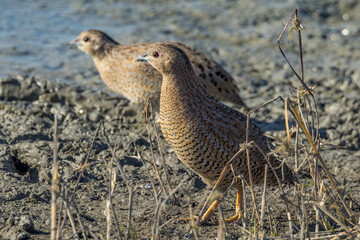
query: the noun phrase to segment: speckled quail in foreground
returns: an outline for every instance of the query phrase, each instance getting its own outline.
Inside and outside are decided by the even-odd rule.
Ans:
[[[176,46],[168,43],[159,43],[150,47],[144,54],[139,57],[138,61],[148,62],[163,75],[160,100],[160,123],[163,134],[166,140],[174,150],[179,159],[201,177],[205,183],[213,188],[226,164],[235,154],[240,149],[239,145],[245,142],[246,135],[246,116],[212,98],[197,78],[191,63],[185,52]],[[262,184],[264,179],[264,166],[267,162],[262,153],[255,147],[250,149],[250,162],[254,184]],[[262,150],[265,154],[269,153],[271,144],[257,125],[250,121],[249,130],[249,142],[254,141]],[[279,177],[285,182],[292,182],[293,178],[292,170],[285,164],[279,168],[281,162],[273,156],[269,155],[269,161]],[[243,174],[247,181],[249,177],[245,150],[232,162],[235,175]],[[240,181],[235,181],[232,186],[238,190],[236,206],[236,215],[226,221],[240,220],[241,214],[242,185]],[[234,177],[233,173],[228,167],[222,180],[216,190],[224,194],[232,184]],[[215,200],[210,208],[201,219],[200,223],[205,222],[215,210],[220,200]],[[268,185],[277,185],[274,173],[269,169],[268,178]]]
[[[80,50],[91,56],[97,68],[104,83],[112,90],[122,95],[131,101],[138,104],[146,103],[148,98],[152,98],[153,102],[157,105],[160,94],[162,78],[161,74],[148,64],[142,64],[136,61],[137,57],[155,44],[150,43],[127,45],[121,45],[103,32],[96,30],[88,30],[81,33],[73,43],[77,45]],[[185,51],[193,65],[195,72],[199,79],[199,82],[216,98],[222,101],[230,102],[237,107],[243,107],[248,109],[238,94],[239,90],[230,74],[223,69],[220,65],[205,55],[205,54],[178,42],[171,42],[175,45]]]

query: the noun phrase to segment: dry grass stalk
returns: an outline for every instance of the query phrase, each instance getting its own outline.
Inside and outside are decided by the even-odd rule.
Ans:
[[[269,163],[268,158],[264,153],[261,148],[258,147],[256,143],[252,142],[251,142],[263,155],[274,174],[276,178],[283,197],[285,198],[285,203],[286,209],[289,228],[289,231],[290,239],[293,239],[293,233],[292,235],[293,229],[293,225],[291,216],[288,204],[287,205],[286,195],[282,187],[281,182],[270,162]],[[246,139],[245,145],[246,144],[248,143],[248,129],[250,118],[251,113],[257,111],[261,108],[273,102],[278,99],[280,99],[284,102],[286,101],[280,96],[278,96],[263,104],[255,108],[248,112],[247,117]],[[249,173],[250,187],[252,195],[252,199],[254,204],[254,209],[257,216],[257,219],[260,219],[256,203],[255,195],[252,182],[252,177],[250,165],[250,158],[248,152],[247,153],[248,171]]]
[[[69,203],[72,203],[73,198],[78,188],[78,186],[83,176],[83,172],[84,172],[87,165],[87,163],[94,145],[96,140],[98,136],[101,125],[101,123],[100,122],[96,130],[91,143],[90,146],[89,150],[87,152],[86,156],[83,161],[82,161],[80,169],[79,167],[79,172],[77,180],[74,187],[72,191],[69,195]]]
[[[148,101],[145,107],[144,114],[144,120],[146,124],[149,138],[150,148],[151,154],[151,158],[153,163],[152,166],[155,174],[158,179],[161,186],[167,197],[169,194],[169,193],[167,189],[165,187],[160,173],[157,167],[156,160],[155,160],[153,144],[151,130],[151,122],[152,120],[150,118],[152,111],[151,106],[151,102],[149,98]],[[170,183],[168,178],[167,176],[168,185],[170,188]],[[165,161],[163,161],[163,167],[167,169],[165,166]]]
[[[115,145],[115,149],[112,146],[109,139],[107,134],[106,134],[104,122],[102,120],[101,125],[103,126],[103,130],[102,134],[105,139],[105,141],[110,150],[112,154],[112,157],[115,162],[118,169],[126,185],[128,190],[130,191],[132,188],[126,175],[121,165],[117,159],[115,152],[116,151],[114,150],[118,148],[118,144],[116,147]]]
[[[56,235],[55,239],[59,239],[59,238],[61,235],[62,230],[61,225],[61,219],[67,217],[67,213],[66,208],[64,210],[64,201],[62,201],[60,205],[59,212],[58,210],[57,224],[57,228]],[[64,189],[61,185],[60,188],[61,194],[65,195],[64,194]]]
[[[309,233],[309,227],[307,210],[304,199],[304,188],[301,188],[300,197],[301,211],[301,219],[300,224],[301,222],[301,227],[300,238],[302,239],[309,238],[310,234]]]
[[[154,194],[154,197],[157,204],[159,199],[157,190],[156,190],[154,181],[148,168],[147,167],[146,163],[143,158],[140,152],[138,150],[137,153],[137,158],[140,159],[144,166],[146,170],[148,176],[150,180],[151,184]]]
[[[127,226],[128,230],[127,235],[127,239],[130,239],[132,226],[131,224],[132,214],[133,204],[133,200],[134,192],[132,188],[130,192],[129,191],[129,196],[128,209],[129,207],[128,213]]]
[[[225,228],[225,224],[223,212],[221,206],[219,208],[219,221],[217,235],[217,239],[220,240],[225,240],[225,232],[226,232]]]
[[[315,215],[316,219],[315,217],[316,222],[315,229],[315,237],[319,236],[318,235],[319,230],[320,214],[319,209],[315,207]],[[325,203],[325,199],[323,198],[326,196],[322,196],[323,194],[322,195],[323,191],[323,187],[324,183],[322,180],[322,183],[320,187],[320,191],[319,191],[318,195],[321,199],[320,205],[323,205]]]
[[[62,217],[65,218],[67,217],[67,213],[66,209],[67,208],[63,209],[64,206],[64,202],[62,202],[60,206],[59,212],[57,220],[57,224],[56,239],[59,239],[60,235],[61,237],[62,228],[61,224],[62,220],[61,222]],[[62,215],[63,214],[65,215]]]
[[[117,159],[116,160],[115,150],[118,148],[118,144],[116,147],[115,145],[115,149],[111,146],[110,142],[105,130],[105,126],[103,124],[103,136],[105,137],[106,141],[106,142],[112,153],[112,159],[110,165],[111,166],[113,165],[113,161],[115,161],[117,167],[127,187],[129,194],[129,200],[128,204],[129,212],[128,210],[127,229],[128,229],[127,234],[127,239],[129,239],[130,238],[132,226],[131,225],[132,214],[133,204],[133,194],[137,187],[133,188],[131,184],[129,182],[121,165]],[[121,240],[123,234],[118,219],[117,221],[116,213],[113,207],[112,206],[112,209],[119,237]],[[117,180],[115,176],[114,181]],[[109,194],[109,199],[111,199],[111,197]],[[115,182],[113,184],[115,187]],[[111,201],[111,205],[113,206],[112,203]]]
[[[247,163],[248,169],[249,178],[250,188],[252,196],[252,200],[254,205],[257,218],[258,219],[260,219],[260,216],[258,212],[258,208],[256,202],[254,189],[253,182],[251,166],[250,161],[250,153],[248,148],[246,148]],[[249,144],[249,133],[250,115],[253,113],[257,111],[263,107],[282,97],[276,97],[265,103],[251,110],[247,113],[246,132],[246,136],[245,145],[251,145],[252,143],[256,145],[254,142],[250,142]],[[263,154],[265,158],[267,157]]]
[[[297,178],[298,176],[298,170],[301,169],[301,166],[299,166],[299,158],[298,160],[299,154],[299,150],[298,146],[299,142],[299,126],[297,123],[295,133],[294,154],[295,166],[295,173]]]
[[[285,99],[284,105],[285,105],[284,111],[285,121],[286,130],[287,136],[287,143],[290,144],[291,142],[291,138],[289,126],[288,115],[288,99]]]
[[[65,196],[66,198],[65,197],[63,201],[66,209],[66,214],[69,218],[69,219],[73,232],[75,238],[78,239],[80,238],[77,232],[75,222],[73,217],[71,213],[70,206],[67,200],[67,196]],[[64,220],[62,226],[60,230],[62,230],[65,223],[66,218],[64,216]],[[61,236],[61,232],[59,232],[59,236]],[[67,191],[67,188],[65,188],[65,191]]]
[[[279,188],[280,189],[282,193],[282,197],[284,198],[284,201],[286,209],[288,222],[289,227],[289,231],[290,239],[293,239],[293,224],[290,212],[290,209],[288,205],[288,201],[286,197],[286,194],[283,188],[280,180],[275,170],[269,161],[268,158],[260,147],[255,143],[252,144],[262,153],[262,154],[273,172],[277,180]]]
[[[188,178],[184,178],[170,193],[164,200],[159,199],[159,200],[157,203],[154,219],[155,219],[154,224],[152,230],[152,239],[159,239],[160,221],[161,212],[165,207],[167,202],[180,188],[185,182],[189,181],[189,179]]]
[[[193,232],[194,238],[197,240],[198,240],[198,234],[197,236],[196,226],[197,228],[195,221],[194,222],[194,217],[191,204],[190,202],[189,207],[190,221],[189,223]],[[190,201],[190,200],[191,199],[187,200]]]
[[[112,223],[111,218],[111,205],[109,200],[107,200],[105,206],[105,211],[104,213],[106,217],[106,223],[107,227],[106,238],[107,239],[109,240],[111,236],[111,227]]]
[[[355,224],[351,220],[354,214],[349,206],[345,201],[345,195],[339,189],[335,179],[328,169],[319,151],[320,143],[320,138],[318,133],[319,125],[319,120],[316,101],[313,93],[314,87],[309,87],[305,84],[304,77],[301,32],[303,29],[297,13],[297,9],[294,9],[287,23],[284,27],[278,39],[278,43],[279,49],[284,58],[289,65],[297,79],[301,82],[302,88],[298,89],[295,97],[285,98],[290,100],[290,110],[297,124],[296,128],[295,151],[295,161],[296,173],[302,166],[309,155],[308,153],[302,164],[298,167],[298,149],[299,131],[300,127],[310,145],[311,152],[314,157],[314,162],[313,166],[309,161],[310,171],[312,174],[314,199],[322,199],[320,204],[316,201],[311,201],[316,208],[316,223],[315,236],[318,236],[319,232],[319,218],[321,216],[326,226],[327,221],[323,216],[324,214],[338,224],[345,231],[350,234],[349,228],[340,221],[339,218],[344,219],[347,224],[353,225]],[[297,73],[283,51],[281,47],[280,41],[285,31],[288,27],[291,22],[292,24],[290,29],[298,32],[299,52],[301,71],[301,77]],[[322,193],[324,189],[334,201],[335,206],[338,211],[338,215],[336,216],[329,212],[324,205],[329,203],[326,202],[325,194]],[[304,186],[302,184],[301,201],[302,217],[300,221],[303,226],[304,224],[304,215],[306,220],[306,226],[308,226],[308,219],[303,197]],[[320,174],[318,162],[320,162],[331,185],[329,186],[320,181]],[[304,238],[304,228],[302,226],[301,238]],[[333,196],[332,191],[334,189],[337,197]],[[285,112],[286,123],[288,120]],[[339,210],[344,208],[345,212]],[[307,231],[307,236],[309,236],[308,229]]]
[[[116,216],[112,202],[112,195],[115,187],[116,181],[116,172],[113,171],[113,164],[114,154],[113,157],[111,159],[110,164],[108,164],[109,176],[109,191],[108,198],[106,202],[106,209],[105,213],[107,221],[107,239],[110,239],[111,237],[111,227],[112,223],[111,218],[111,210],[113,211],[115,220],[117,226],[120,239],[121,239],[121,234],[120,230],[118,226],[118,220]]]
[[[118,149],[118,145],[117,145],[113,148],[106,133],[106,129],[105,128],[103,120],[101,123],[103,129],[102,134],[104,137],[108,146],[110,149],[112,156],[110,161],[111,162],[106,165],[108,165],[109,177],[109,192],[108,199],[106,202],[106,208],[105,213],[107,221],[107,239],[111,239],[111,214],[112,212],[114,218],[116,229],[120,240],[121,238],[122,240],[122,231],[121,231],[119,222],[112,200],[112,195],[116,185],[116,173],[113,169],[113,165],[115,161],[116,162],[120,172],[128,188],[129,192],[132,192],[132,189],[129,184],[126,176],[121,166],[118,162],[116,158],[116,149]]]
[[[244,197],[243,198],[243,208],[242,223],[242,235],[246,235],[245,234],[243,230],[247,228],[247,207],[246,203],[247,205],[246,196],[245,185],[245,181],[243,176],[241,176],[242,185],[243,191],[242,189]]]
[[[159,149],[160,158],[164,171],[165,179],[166,179],[169,190],[172,191],[171,181],[170,181],[168,168],[163,154],[164,151],[163,150],[162,143],[159,136],[158,129],[155,123],[154,119],[155,118],[149,117],[153,115],[153,110],[151,102],[151,99],[147,99],[147,103],[145,107],[144,114],[145,120],[150,126],[150,122],[155,133],[155,134]]]
[[[269,223],[271,232],[273,236],[277,236],[277,232],[278,232],[277,228],[274,222],[273,221],[270,207],[268,204],[268,211]]]
[[[82,237],[86,240],[88,239],[87,234],[87,230],[86,232],[85,227],[84,225],[81,217],[80,214],[79,210],[76,203],[74,202],[72,202],[72,205],[76,212],[78,221],[82,232]]]
[[[268,165],[265,165],[264,176],[264,184],[262,198],[261,208],[260,225],[260,238],[263,239],[264,237],[264,224],[265,206],[265,199],[266,193],[267,179]]]
[[[165,178],[166,180],[170,191],[172,191],[172,187],[171,182],[169,176],[168,169],[163,153],[163,149],[162,145],[158,132],[156,125],[154,121],[152,121],[153,127],[153,128],[155,132],[156,139],[159,147],[160,158],[164,169]]]
[[[87,234],[90,233],[86,228],[83,223],[80,213],[73,199],[77,190],[85,169],[96,139],[97,139],[101,125],[103,125],[103,122],[101,122],[98,127],[93,138],[88,151],[85,158],[82,163],[81,167],[79,169],[80,172],[74,187],[70,195],[68,188],[65,183],[61,182],[62,190],[59,196],[63,202],[65,212],[56,234],[56,239],[60,239],[62,234],[62,230],[64,227],[67,218],[69,218],[70,224],[72,228],[73,232],[73,237],[77,239],[79,238],[78,232],[75,226],[76,225],[71,213],[70,204],[74,208],[77,216],[83,239],[87,239]],[[116,214],[112,206],[111,196],[115,185],[116,175],[112,168],[113,162],[115,158],[115,152],[111,146],[105,132],[105,126],[104,129],[104,133],[103,133],[112,152],[113,156],[109,165],[110,171],[109,179],[110,183],[109,188],[109,199],[107,203],[109,209],[112,208],[114,217],[118,232],[119,232],[119,225],[117,219]],[[107,216],[108,222],[108,230],[111,223],[110,211],[108,211],[109,215]],[[128,185],[126,177],[122,170],[121,172],[124,179]],[[110,229],[107,234],[110,239]],[[61,218],[59,214],[59,223]],[[55,121],[57,125],[57,121],[55,117]],[[121,236],[119,233],[120,238],[121,240]],[[55,138],[57,142],[57,137]]]
[[[59,187],[58,180],[59,182],[58,175],[58,166],[57,162],[58,152],[58,146],[57,125],[57,114],[55,114],[54,117],[54,138],[53,159],[53,174],[52,178],[51,197],[51,233],[50,238],[51,240],[55,240],[56,238],[57,233],[56,216],[56,198],[59,191]]]
[[[61,194],[59,194],[60,198],[61,198],[62,202],[59,212],[58,219],[58,227],[56,237],[56,239],[61,239],[62,233],[67,217],[69,218],[70,223],[73,233],[74,238],[79,239],[79,235],[78,234],[75,226],[75,222],[72,215],[71,216],[71,212],[68,201],[68,190],[67,186],[63,183],[61,185]],[[63,209],[63,216],[61,213]],[[65,207],[64,208],[64,209],[61,208]]]

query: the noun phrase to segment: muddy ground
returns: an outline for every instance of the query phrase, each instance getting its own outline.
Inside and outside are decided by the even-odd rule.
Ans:
[[[280,54],[276,44],[276,39],[294,7],[299,8],[304,27],[303,38],[305,69],[305,78],[310,87],[316,84],[315,93],[320,119],[320,133],[327,145],[323,147],[322,154],[329,168],[339,182],[346,182],[345,187],[356,201],[360,201],[360,43],[359,38],[360,2],[350,1],[280,1],[269,3],[265,1],[212,1],[181,1],[182,9],[177,4],[158,1],[101,3],[84,1],[71,6],[71,11],[66,13],[83,22],[88,18],[91,23],[80,27],[100,28],[110,22],[104,30],[120,41],[125,43],[155,40],[179,40],[205,51],[225,67],[235,78],[241,90],[242,97],[249,106],[254,107],[276,96],[288,96],[299,84]],[[151,172],[158,192],[161,188],[150,167],[151,157],[149,135],[142,114],[142,109],[104,87],[89,57],[67,46],[66,39],[71,40],[82,30],[73,26],[62,30],[67,34],[57,45],[52,37],[49,41],[52,45],[48,48],[44,45],[32,48],[31,43],[11,48],[11,41],[6,42],[10,47],[0,49],[1,62],[0,101],[0,239],[48,239],[50,231],[50,188],[53,153],[54,114],[58,114],[59,164],[60,176],[69,188],[74,188],[79,172],[79,167],[86,157],[99,124],[103,121],[111,146],[117,145],[116,158],[123,168],[130,184],[138,186],[133,195],[132,230],[135,237],[147,238],[151,232],[156,205],[147,170]],[[106,237],[106,219],[104,211],[109,192],[109,173],[107,167],[112,155],[101,129],[94,145],[74,199],[86,227],[96,235]],[[188,216],[190,202],[195,212],[207,189],[201,180],[180,162],[160,134],[172,186],[177,186],[184,179],[183,184],[161,212],[161,224],[172,218]],[[253,115],[267,133],[279,137],[285,135],[283,104],[278,100]],[[116,185],[113,195],[113,204],[125,230],[128,211],[129,192],[123,179],[118,171]],[[195,234],[186,223],[168,223],[159,231],[162,239],[193,239]],[[280,236],[288,232],[283,202],[280,198],[272,196],[267,204],[271,207],[271,213],[278,225]],[[218,225],[211,222],[195,229],[200,239],[213,239],[217,237]],[[228,239],[235,239],[245,236],[238,223],[226,225],[226,235]],[[287,46],[287,32],[283,41],[284,49],[296,66],[298,48],[293,40]],[[234,192],[230,192],[223,205],[224,215],[233,213]],[[157,165],[162,173],[159,149],[153,129],[151,129]],[[63,235],[65,239],[73,239],[71,228],[67,222]],[[45,57],[27,64],[26,58],[32,59],[38,53]],[[53,11],[50,4],[42,3],[41,11]],[[136,151],[140,151],[147,164],[135,157]],[[270,224],[266,224],[267,236],[271,236]],[[103,18],[105,22],[95,23],[94,18]],[[53,68],[44,63],[49,59],[56,59],[49,63]],[[261,188],[256,188],[257,197],[261,194]],[[278,196],[271,188],[268,194]],[[16,27],[8,32],[16,33]],[[252,199],[247,192],[248,203]],[[161,193],[160,197],[164,200],[165,194]],[[112,238],[118,238],[115,231]],[[354,210],[359,211],[354,203]]]

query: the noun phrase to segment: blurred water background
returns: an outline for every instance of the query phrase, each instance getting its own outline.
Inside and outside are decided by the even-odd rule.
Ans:
[[[203,0],[191,1],[161,1],[156,0],[128,1],[70,1],[40,0],[36,1],[24,0],[0,1],[0,78],[12,74],[24,74],[40,76],[56,81],[65,81],[71,84],[85,84],[91,87],[100,88],[104,87],[89,57],[75,49],[69,48],[68,42],[75,38],[81,31],[88,29],[100,29],[124,44],[148,41],[178,40],[208,53],[219,62],[239,80],[239,85],[246,83],[240,79],[245,77],[249,80],[258,81],[258,76],[245,76],[245,73],[257,68],[267,70],[263,67],[271,65],[270,70],[286,68],[276,46],[276,39],[293,8],[298,7],[305,26],[304,37],[305,50],[307,59],[306,63],[315,75],[317,70],[325,65],[332,66],[346,64],[349,69],[358,69],[360,59],[353,55],[347,62],[346,54],[359,54],[359,39],[360,5],[357,0],[331,1],[297,1],[293,0],[283,1],[268,1],[264,0],[250,1],[207,1]],[[260,78],[268,78],[266,73]],[[245,70],[250,66],[252,70]]]

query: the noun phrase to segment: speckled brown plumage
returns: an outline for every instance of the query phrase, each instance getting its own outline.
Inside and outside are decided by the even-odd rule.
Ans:
[[[78,48],[91,56],[97,68],[104,83],[112,90],[122,95],[135,103],[145,103],[148,98],[152,98],[156,103],[159,98],[162,78],[161,74],[148,64],[143,64],[136,62],[136,58],[147,49],[151,47],[154,43],[150,43],[127,45],[121,45],[104,33],[97,30],[88,30],[81,33],[74,42],[77,44]],[[230,102],[238,107],[243,107],[247,108],[238,94],[239,90],[230,74],[225,71],[220,65],[205,55],[205,54],[178,42],[172,42],[172,44],[177,46],[185,51],[193,65],[195,72],[199,79],[199,81],[213,96],[222,101]]]
[[[195,172],[201,176],[204,182],[210,186],[214,186],[227,162],[239,149],[239,144],[245,143],[246,123],[246,116],[212,98],[199,82],[188,58],[182,50],[171,44],[158,44],[147,50],[146,54],[139,57],[139,61],[147,61],[163,74],[160,102],[160,123],[163,134],[166,140],[174,150],[180,160]],[[263,184],[264,169],[265,159],[259,150],[253,147],[250,151],[250,158],[254,184]],[[270,152],[269,146],[271,144],[257,125],[250,121],[249,132],[249,141],[254,141],[266,154]],[[248,180],[248,171],[245,151],[234,160],[233,165],[236,175],[242,174]],[[217,190],[224,193],[233,182],[233,175],[229,168]],[[291,170],[284,164],[284,170],[285,183],[294,180]],[[272,171],[268,171],[268,184],[276,184],[276,179]],[[269,159],[274,168],[279,166],[280,162],[274,156]],[[241,190],[240,182],[233,185],[236,189]],[[281,168],[277,168],[277,174],[281,178]]]

